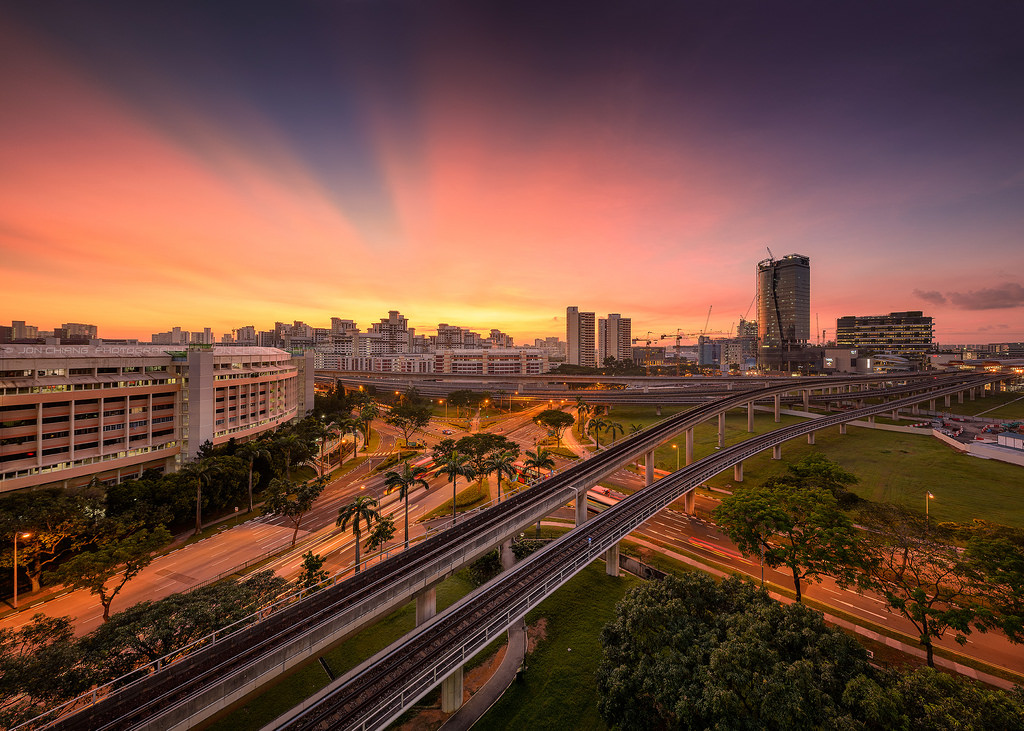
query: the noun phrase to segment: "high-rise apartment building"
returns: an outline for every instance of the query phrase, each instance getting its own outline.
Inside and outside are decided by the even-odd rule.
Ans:
[[[873,316],[846,316],[837,319],[836,332],[836,345],[840,348],[880,350],[903,355],[928,352],[933,346],[933,317],[924,316],[922,311],[906,311]]]
[[[569,306],[567,310],[566,321],[567,343],[567,363],[581,366],[596,367],[595,334],[595,312],[580,312],[577,306]]]
[[[629,362],[631,358],[632,343],[631,338],[631,318],[623,318],[619,313],[610,313],[607,318],[599,318],[597,327],[598,345],[597,365],[603,365],[607,357],[611,357],[620,362]]]
[[[809,257],[797,254],[790,254],[778,259],[770,258],[757,263],[758,363],[761,368],[790,370],[798,365],[809,362],[811,358],[807,348],[810,337],[810,276]]]

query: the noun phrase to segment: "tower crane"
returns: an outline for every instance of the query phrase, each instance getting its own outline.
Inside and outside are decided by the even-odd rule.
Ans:
[[[646,375],[650,376],[650,348],[653,341],[653,331],[648,331],[646,338],[632,338],[632,343],[645,342],[644,363],[646,371]],[[663,339],[666,336],[662,336]]]

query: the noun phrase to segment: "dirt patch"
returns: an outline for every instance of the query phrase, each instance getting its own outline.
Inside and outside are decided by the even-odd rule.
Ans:
[[[547,637],[546,629],[548,622],[547,617],[541,617],[535,624],[527,628],[527,635],[528,639],[527,646],[527,653],[534,652],[538,643]]]

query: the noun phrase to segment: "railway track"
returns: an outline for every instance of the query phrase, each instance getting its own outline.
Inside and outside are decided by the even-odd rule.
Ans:
[[[267,727],[283,731],[326,731],[330,729],[365,731],[382,728],[561,585],[660,510],[697,485],[742,460],[785,441],[826,427],[919,402],[919,397],[910,397],[886,404],[872,406],[774,430],[768,434],[746,440],[690,465],[630,496],[493,580],[405,639],[348,674],[318,700],[281,723]],[[945,386],[932,391],[937,396],[955,392],[960,386]],[[980,377],[976,384],[981,385],[992,378]]]
[[[506,532],[510,535],[534,520],[533,516],[517,521],[517,516],[530,514],[531,506],[546,499],[555,499],[570,488],[585,490],[627,462],[651,450],[677,434],[721,412],[748,402],[753,395],[765,399],[789,390],[835,384],[836,379],[802,379],[798,384],[788,383],[737,393],[673,416],[616,443],[489,510],[476,514],[446,531],[360,573],[279,610],[221,640],[111,692],[94,703],[54,721],[49,727],[71,731],[173,727],[174,723],[163,724],[160,718],[173,711],[179,716],[200,714],[204,707],[218,702],[224,692],[216,689],[228,678],[233,688],[249,688],[279,663],[266,660],[283,647],[292,647],[329,623],[355,627],[382,603],[408,601],[409,596],[395,593],[403,578],[418,575],[448,575],[456,569],[453,556],[465,556],[465,546],[505,525],[519,526]],[[896,402],[878,408],[882,411],[898,407]],[[841,420],[849,420],[854,412],[844,412]],[[880,395],[879,390],[864,395]]]

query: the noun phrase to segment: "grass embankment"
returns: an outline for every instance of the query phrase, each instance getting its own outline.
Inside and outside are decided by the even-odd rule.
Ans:
[[[212,731],[236,731],[242,729],[259,729],[326,686],[330,681],[318,660],[314,658],[265,688],[259,695],[219,717],[206,728]],[[324,654],[325,661],[338,677],[415,628],[415,601],[410,603],[371,626],[339,644]],[[461,572],[437,586],[437,609],[439,613],[475,588]]]
[[[486,503],[490,500],[489,480],[485,478],[481,483],[474,481],[467,487],[456,494],[456,513],[468,511]],[[450,499],[422,517],[421,521],[452,515],[452,501]],[[449,483],[442,489],[451,489]]]
[[[943,401],[939,401],[936,406],[937,411],[970,416],[980,415],[986,418],[1009,420],[1024,419],[1024,392],[1003,392],[982,398],[976,398],[973,402],[965,396],[964,404],[959,404],[955,398],[951,400],[951,406],[945,407]]]
[[[527,668],[519,681],[515,682],[495,705],[474,725],[474,729],[503,730],[512,728],[537,730],[592,729],[607,729],[597,710],[597,692],[593,678],[601,656],[601,628],[613,618],[615,605],[638,580],[626,574],[618,578],[606,576],[603,562],[596,561],[527,615],[527,625],[532,626],[544,618],[546,636],[526,659]]]
[[[858,477],[860,481],[851,489],[866,500],[904,505],[913,510],[923,511],[926,491],[936,496],[930,503],[929,513],[937,521],[970,522],[975,517],[1015,527],[1024,527],[1024,511],[1020,503],[1020,486],[1024,480],[1024,468],[994,460],[984,460],[959,453],[930,436],[876,430],[850,426],[846,436],[839,435],[836,426],[816,433],[816,445],[808,445],[805,440],[797,439],[784,444],[782,461],[772,460],[770,450],[744,462],[745,483],[757,483],[786,472],[786,462],[795,461],[812,452],[821,453]],[[730,469],[709,480],[707,484],[718,487],[733,485],[733,474]],[[726,424],[737,418],[731,414]],[[733,443],[727,430],[727,443]],[[758,422],[754,426],[762,433]]]

